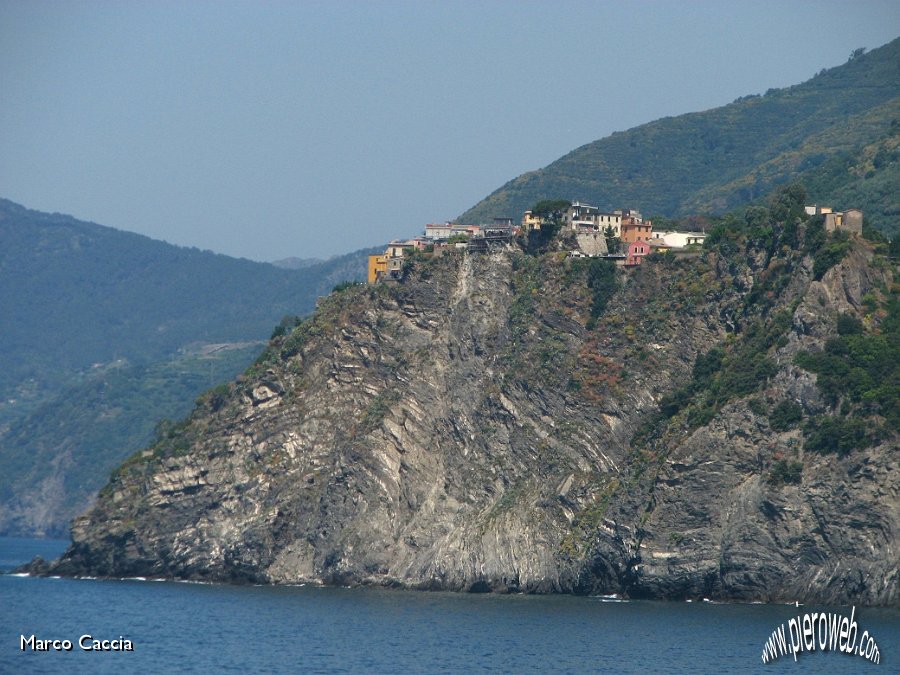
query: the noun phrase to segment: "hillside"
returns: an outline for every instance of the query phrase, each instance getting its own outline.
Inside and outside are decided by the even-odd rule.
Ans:
[[[574,150],[543,169],[527,173],[507,183],[458,218],[458,222],[488,222],[495,216],[518,217],[540,199],[566,198],[582,200],[605,209],[633,206],[648,215],[675,217],[706,213],[718,214],[762,198],[779,185],[799,178],[808,184],[812,199],[846,199],[838,207],[856,206],[866,211],[870,224],[893,236],[900,208],[895,191],[900,178],[896,151],[900,121],[900,39],[835,68],[825,70],[803,84],[745,97],[720,108],[663,119],[603,138]],[[812,185],[805,174],[831,173],[828,185]]]
[[[68,216],[32,211],[8,201],[0,199],[0,313],[5,319],[0,349],[0,400],[38,398],[44,388],[67,384],[69,376],[123,357],[134,364],[147,364],[167,356],[192,343],[221,343],[266,339],[274,326],[284,315],[302,315],[312,310],[317,296],[326,294],[337,282],[365,273],[363,254],[355,254],[295,271],[198,250],[174,246],[142,236],[76,220]]]
[[[900,183],[900,115],[896,115],[891,123],[891,130],[855,153],[838,153],[816,169],[801,173],[798,178],[806,185],[812,199],[816,202],[847,205],[860,204],[865,209],[866,221],[894,240],[900,235],[900,198],[897,187]]]
[[[170,359],[145,366],[132,366],[122,361],[100,369],[85,381],[71,386],[12,424],[0,441],[0,532],[8,535],[66,537],[71,520],[88,507],[112,470],[128,455],[152,442],[159,430],[188,414],[199,395],[219,384],[231,380],[253,362],[264,342],[220,346],[177,355]]]
[[[94,508],[73,523],[73,546],[50,573],[166,577],[264,583],[366,584],[475,591],[621,593],[632,597],[736,599],[896,605],[900,597],[896,558],[900,520],[896,376],[900,353],[900,308],[892,265],[866,241],[825,234],[821,219],[803,216],[803,194],[787,190],[766,209],[719,222],[699,259],[651,258],[631,272],[615,271],[607,260],[570,258],[557,251],[530,256],[523,247],[411,257],[403,283],[348,288],[329,297],[309,320],[273,341],[240,381],[203,397],[189,418],[117,469]]]
[[[4,320],[0,339],[0,533],[34,535],[64,532],[70,519],[85,506],[116,464],[153,438],[153,428],[163,417],[181,419],[202,391],[234,377],[253,361],[258,345],[201,356],[205,345],[261,344],[284,316],[305,315],[337,282],[364,277],[367,250],[307,265],[296,271],[172,245],[62,215],[40,213],[0,199],[0,314]]]

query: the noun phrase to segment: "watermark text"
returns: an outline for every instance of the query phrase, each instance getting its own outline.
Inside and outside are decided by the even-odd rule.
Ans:
[[[880,663],[881,653],[873,637],[865,629],[860,635],[858,625],[855,619],[855,605],[849,617],[835,613],[815,612],[799,615],[788,620],[787,627],[783,624],[774,630],[764,644],[762,654],[762,663],[768,663],[786,654],[793,656],[795,662],[803,652],[826,651],[835,651],[864,658],[873,663]]]

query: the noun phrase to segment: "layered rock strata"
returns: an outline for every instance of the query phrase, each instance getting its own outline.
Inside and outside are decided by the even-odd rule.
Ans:
[[[736,261],[712,252],[697,260],[651,263],[625,276],[598,322],[591,319],[592,293],[585,272],[589,264],[551,254],[536,259],[510,249],[414,262],[402,283],[353,288],[330,296],[316,314],[292,333],[276,339],[254,367],[233,386],[206,394],[189,420],[117,471],[94,507],[73,524],[73,546],[53,568],[54,573],[285,583],[366,584],[473,591],[619,593],[636,597],[898,603],[899,468],[895,437],[841,458],[803,452],[802,431],[777,432],[750,399],[799,401],[807,417],[827,410],[812,375],[793,365],[797,351],[821,347],[841,312],[861,313],[864,294],[891,283],[891,271],[871,265],[872,251],[861,241],[845,260],[814,282],[809,258],[799,262],[768,308],[752,316],[745,299],[773,263],[762,255]],[[664,397],[690,378],[697,355],[740,338],[752,319],[765,323],[778,311],[789,313],[789,326],[768,355],[776,367],[756,393],[731,399],[700,425],[672,425],[652,443],[636,440]],[[800,484],[773,484],[770,467],[779,456],[796,457],[803,467]]]

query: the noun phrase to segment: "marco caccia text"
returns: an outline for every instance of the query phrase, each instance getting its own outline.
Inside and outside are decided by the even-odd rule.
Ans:
[[[66,639],[41,639],[32,634],[28,637],[20,635],[20,651],[72,651],[76,644],[82,651],[93,651],[97,652],[110,651],[135,651],[132,641],[121,636],[113,639],[98,639],[89,634],[81,635],[76,642]]]

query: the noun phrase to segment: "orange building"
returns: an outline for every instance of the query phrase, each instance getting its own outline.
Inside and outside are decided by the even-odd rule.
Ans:
[[[629,244],[639,241],[646,241],[652,238],[652,222],[625,216],[622,220],[620,228],[620,238],[624,243]]]
[[[377,254],[375,255],[370,255],[368,259],[368,275],[367,277],[368,283],[373,284],[377,282],[380,275],[386,273],[387,271],[388,256],[384,254]]]

